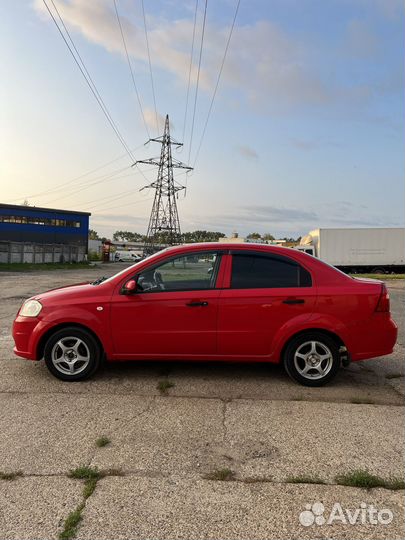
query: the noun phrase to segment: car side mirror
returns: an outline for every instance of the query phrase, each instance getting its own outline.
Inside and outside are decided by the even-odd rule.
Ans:
[[[122,290],[123,294],[129,295],[135,293],[137,289],[137,283],[135,279],[131,279],[125,283],[123,288]]]

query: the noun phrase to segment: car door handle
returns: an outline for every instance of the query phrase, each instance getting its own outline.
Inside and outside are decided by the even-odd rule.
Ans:
[[[208,306],[208,302],[206,301],[192,301],[188,303],[187,302],[186,306],[191,307],[204,307]]]
[[[305,300],[303,299],[286,299],[282,301],[284,302],[282,303],[290,305],[297,304],[304,304],[305,302]]]

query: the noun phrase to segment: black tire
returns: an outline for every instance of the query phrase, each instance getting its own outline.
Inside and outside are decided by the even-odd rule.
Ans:
[[[57,331],[51,335],[45,345],[44,352],[44,358],[46,366],[52,375],[61,380],[69,382],[81,381],[90,378],[100,368],[102,357],[102,351],[99,344],[92,334],[84,329],[76,327],[67,327]],[[65,354],[76,354],[76,359],[72,358],[71,361],[74,360],[77,372],[70,373],[69,357],[64,361],[62,345],[67,350]],[[57,362],[54,361],[58,355]],[[74,351],[76,346],[77,352]],[[87,360],[80,360],[84,358]]]
[[[305,386],[316,387],[323,386],[332,380],[336,375],[339,369],[340,365],[339,344],[331,337],[321,332],[314,331],[298,335],[290,340],[284,352],[283,362],[287,374],[295,381]],[[325,357],[330,353],[329,357],[324,360],[320,361],[321,351]],[[319,363],[314,367],[307,367],[311,361]],[[301,357],[311,355],[315,358],[308,357],[308,361]],[[316,343],[315,352],[312,352],[313,348],[312,343]],[[303,376],[302,372],[307,368],[308,370],[307,374]],[[319,370],[324,371],[324,376]],[[300,356],[296,357],[297,352]]]
[[[382,267],[376,267],[371,270],[372,275],[373,274],[385,274],[387,273],[385,269]]]

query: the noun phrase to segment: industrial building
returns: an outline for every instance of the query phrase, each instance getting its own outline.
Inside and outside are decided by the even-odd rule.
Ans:
[[[89,217],[91,213],[65,210],[35,207],[23,205],[0,204],[0,263],[18,263],[23,262],[30,263],[79,262],[87,259],[88,245]]]

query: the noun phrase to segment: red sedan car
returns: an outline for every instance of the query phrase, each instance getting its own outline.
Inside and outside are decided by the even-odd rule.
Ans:
[[[80,381],[95,373],[103,359],[118,361],[138,359],[247,361],[281,363],[292,378],[307,386],[320,386],[331,380],[342,364],[392,353],[397,337],[397,327],[390,314],[389,297],[384,283],[373,280],[352,278],[311,256],[292,249],[264,245],[209,243],[178,246],[166,249],[109,278],[49,291],[27,300],[20,309],[13,326],[16,355],[33,360],[44,358],[48,368],[53,375],[65,381]]]

